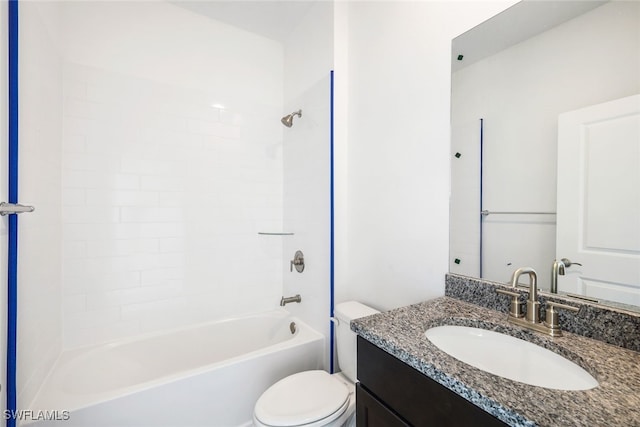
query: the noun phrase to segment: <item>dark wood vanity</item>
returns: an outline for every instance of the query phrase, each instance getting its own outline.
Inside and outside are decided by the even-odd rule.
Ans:
[[[506,424],[401,361],[363,338],[358,336],[357,366],[359,382],[356,387],[357,427],[384,427],[407,426],[426,427],[430,426],[439,427],[479,426],[488,427],[506,426]]]

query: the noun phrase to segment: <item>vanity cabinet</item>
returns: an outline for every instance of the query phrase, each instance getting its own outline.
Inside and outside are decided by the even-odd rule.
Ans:
[[[493,416],[381,349],[358,336],[357,369],[359,383],[356,389],[357,427],[387,427],[404,426],[427,427],[467,426],[502,427],[507,425]]]

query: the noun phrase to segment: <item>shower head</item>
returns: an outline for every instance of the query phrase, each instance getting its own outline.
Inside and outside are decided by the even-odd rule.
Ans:
[[[301,112],[301,108],[300,110],[294,112],[288,115],[284,116],[281,120],[282,124],[289,128],[292,127],[294,115],[295,116],[301,117],[302,116]]]

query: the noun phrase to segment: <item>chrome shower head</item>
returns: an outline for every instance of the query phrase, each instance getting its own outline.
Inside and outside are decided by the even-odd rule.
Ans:
[[[284,116],[281,120],[282,124],[289,128],[292,127],[293,121],[293,117],[297,115],[298,117],[302,116],[301,112],[301,108],[300,110],[294,112],[288,115]]]

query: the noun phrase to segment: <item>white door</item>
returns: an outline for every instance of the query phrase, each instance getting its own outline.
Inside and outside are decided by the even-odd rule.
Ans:
[[[640,305],[640,94],[562,114],[559,117],[558,140],[558,178],[556,259],[566,258],[583,265],[567,268],[565,276],[559,276],[558,290],[629,304]]]

